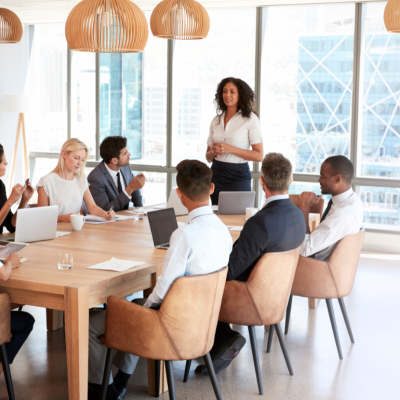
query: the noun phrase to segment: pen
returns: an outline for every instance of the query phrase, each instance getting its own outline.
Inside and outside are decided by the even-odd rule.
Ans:
[[[107,213],[108,214],[113,210],[114,206],[111,206]]]

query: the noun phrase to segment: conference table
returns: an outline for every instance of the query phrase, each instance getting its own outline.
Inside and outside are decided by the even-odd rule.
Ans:
[[[70,233],[52,240],[32,243],[20,253],[28,259],[18,269],[14,270],[11,278],[7,281],[0,281],[0,292],[8,292],[13,303],[47,308],[47,329],[52,330],[60,328],[65,320],[65,329],[69,400],[87,400],[88,366],[88,347],[89,309],[107,302],[108,296],[113,295],[121,298],[140,291],[147,297],[155,286],[157,277],[161,272],[166,250],[154,248],[153,242],[147,217],[141,220],[125,220],[96,225],[85,224],[81,231],[72,231],[70,223],[59,223],[56,230]],[[122,272],[86,269],[91,266],[111,259],[113,257],[126,260],[142,261],[144,264]],[[73,251],[73,268],[69,270],[59,270],[57,263],[59,251]],[[242,227],[245,222],[244,215],[219,216],[226,225]],[[148,359],[149,394],[155,395],[155,370],[153,361]],[[165,371],[161,370],[160,394],[167,390]],[[232,239],[236,240],[240,236],[240,231],[230,231]],[[319,216],[310,216],[310,225],[319,221]],[[177,217],[178,221],[185,222],[186,216]],[[130,211],[117,214],[130,215]]]

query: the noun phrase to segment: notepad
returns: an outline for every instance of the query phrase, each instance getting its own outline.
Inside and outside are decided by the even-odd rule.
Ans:
[[[233,231],[242,231],[243,227],[241,226],[227,226],[228,230]]]
[[[113,271],[120,272],[139,266],[145,264],[145,262],[134,261],[130,260],[121,260],[114,258],[110,260],[90,267],[87,267],[88,269],[107,270]]]

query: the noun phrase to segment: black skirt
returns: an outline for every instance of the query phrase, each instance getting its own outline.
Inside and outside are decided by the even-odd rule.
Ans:
[[[213,173],[212,182],[215,186],[214,193],[211,195],[212,205],[218,205],[219,192],[242,191],[251,191],[251,173],[248,163],[228,163],[214,160],[211,168]]]

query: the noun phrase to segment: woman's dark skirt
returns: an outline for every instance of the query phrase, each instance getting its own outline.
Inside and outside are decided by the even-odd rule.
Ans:
[[[251,173],[248,163],[228,163],[214,160],[211,168],[213,173],[212,182],[215,186],[214,193],[211,195],[212,205],[218,205],[219,194],[222,190],[223,192],[240,191],[251,191]]]

